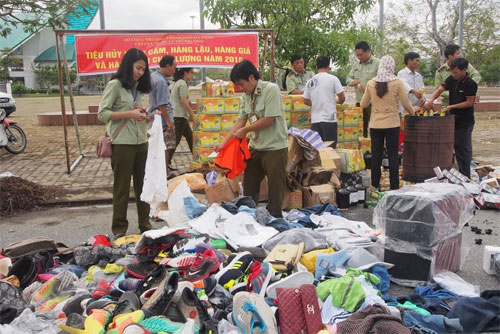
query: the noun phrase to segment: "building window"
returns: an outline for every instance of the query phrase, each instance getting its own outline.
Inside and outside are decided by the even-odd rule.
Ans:
[[[19,61],[14,64],[10,66],[10,71],[15,72],[24,71],[24,68],[23,61],[21,58]]]

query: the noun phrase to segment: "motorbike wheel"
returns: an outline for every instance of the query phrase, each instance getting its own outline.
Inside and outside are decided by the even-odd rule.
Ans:
[[[13,154],[17,154],[21,153],[25,150],[27,143],[27,139],[25,133],[18,125],[12,124],[9,127],[5,129],[8,139],[8,144],[4,147],[7,151]]]

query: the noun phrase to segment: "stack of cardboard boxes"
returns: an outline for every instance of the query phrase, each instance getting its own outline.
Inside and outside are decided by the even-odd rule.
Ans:
[[[303,128],[311,128],[311,107],[305,104],[302,95],[288,95],[282,97],[282,103],[286,118],[288,127]]]

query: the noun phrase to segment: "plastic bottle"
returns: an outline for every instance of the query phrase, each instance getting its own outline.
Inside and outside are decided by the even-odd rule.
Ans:
[[[341,188],[337,190],[336,195],[337,198],[336,199],[338,208],[341,209],[345,209],[349,208],[350,204],[350,193],[345,187],[341,187]]]
[[[355,188],[356,188],[358,192],[357,191],[358,202],[359,204],[363,204],[365,202],[366,196],[366,189],[364,185],[362,184],[362,180],[360,176],[359,175],[356,179],[356,181]]]
[[[355,183],[348,183],[348,184],[346,188],[350,193],[350,198],[349,196],[351,206],[357,206],[358,200],[358,190],[354,187]]]
[[[369,151],[364,154],[364,159],[366,167],[366,169],[371,169],[371,164],[372,158],[371,151],[370,153]]]
[[[386,150],[384,150],[384,151],[382,162],[382,166],[385,168],[383,169],[388,169],[389,167],[389,162],[388,155]]]

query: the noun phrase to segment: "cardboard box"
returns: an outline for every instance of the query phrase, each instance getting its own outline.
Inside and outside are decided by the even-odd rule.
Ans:
[[[342,159],[341,157],[333,148],[329,147],[323,147],[323,148],[318,149],[320,157],[321,161],[321,167],[325,169],[332,169],[339,177],[342,167]]]
[[[349,126],[345,126],[343,130],[344,135],[343,136],[343,141],[345,142],[349,142],[353,141],[358,142],[359,135],[359,131],[358,127]]]
[[[208,164],[196,161],[191,161],[190,163],[190,167],[189,167],[191,171],[198,169],[207,169],[209,168]]]
[[[282,106],[284,111],[287,112],[292,112],[293,109],[292,104],[292,100],[291,96],[282,96]]]
[[[363,153],[367,152],[371,152],[371,138],[359,137],[359,148],[362,152]]]
[[[196,131],[193,133],[193,137],[194,147],[207,148],[212,148],[219,144],[219,132],[210,132]]]
[[[210,204],[213,203],[220,203],[224,201],[231,201],[239,195],[239,186],[237,182],[234,182],[234,180],[225,179],[214,184],[214,185],[206,187],[205,192],[206,198]]]
[[[193,160],[196,161],[203,163],[208,163],[208,156],[214,151],[213,148],[206,148],[194,147],[193,152]]]
[[[215,81],[213,82],[207,82],[202,84],[202,96],[207,97],[230,97],[235,95],[234,82],[219,81]]]
[[[233,114],[238,114],[240,109],[241,102],[240,98],[224,98],[224,113]]]
[[[197,99],[197,104],[199,109],[199,113],[202,114],[223,114],[225,109],[225,101],[223,98],[213,97],[208,97],[204,98],[201,98]]]
[[[228,135],[230,131],[222,131],[220,132],[219,133],[219,143],[223,143],[223,142]]]
[[[358,110],[353,110],[356,108],[354,108],[347,110],[347,108],[344,112],[344,117],[343,122],[345,128],[347,126],[358,127],[359,119],[359,114]]]
[[[303,96],[301,95],[291,95],[292,100],[293,112],[303,112],[310,111],[311,109],[311,107],[305,104],[304,101]]]
[[[295,127],[304,126],[310,126],[311,124],[311,113],[309,112],[294,112],[292,113],[291,114],[291,125]]]
[[[299,209],[303,207],[303,205],[302,190],[298,189],[298,190],[291,191],[287,189],[286,189],[284,193],[282,205],[282,209],[286,209],[288,210],[295,209]]]
[[[238,119],[238,114],[225,114],[221,116],[221,131],[230,131],[234,124]]]
[[[357,150],[359,146],[359,142],[355,141],[346,141],[342,144],[344,144],[344,146],[343,148],[351,150]]]
[[[213,115],[195,114],[194,117],[195,122],[195,126],[194,131],[221,131],[221,116],[219,115]]]
[[[285,112],[285,116],[286,122],[288,127],[291,127],[292,125],[291,118],[292,120],[291,115],[293,113],[289,112]]]
[[[338,130],[342,128],[343,128],[344,124],[344,112],[342,109],[340,112],[337,108],[337,124]]]
[[[323,185],[318,185],[307,187],[303,187],[302,190],[303,200],[303,204],[304,208],[310,207],[316,204],[322,204],[327,203],[335,204],[335,191],[334,187],[330,184],[321,184]]]

